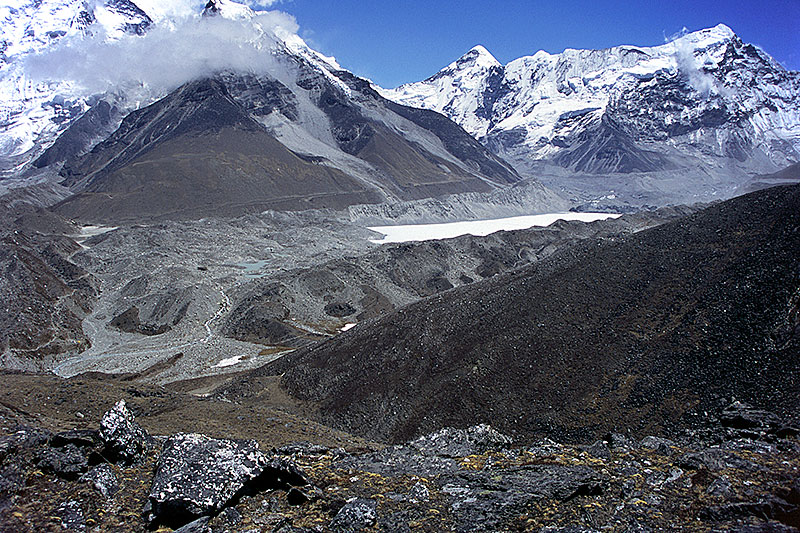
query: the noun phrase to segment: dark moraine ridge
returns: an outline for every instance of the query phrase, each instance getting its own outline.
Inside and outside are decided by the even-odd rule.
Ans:
[[[544,435],[581,442],[622,427],[635,434],[672,434],[692,426],[695,417],[724,405],[733,397],[797,416],[800,393],[800,185],[764,190],[715,205],[693,215],[625,238],[585,241],[539,264],[425,299],[378,320],[365,323],[327,342],[293,353],[257,371],[229,389],[245,396],[261,376],[283,374],[282,384],[293,396],[313,402],[322,421],[374,439],[398,441],[444,426],[464,426],[484,422],[524,439]]]

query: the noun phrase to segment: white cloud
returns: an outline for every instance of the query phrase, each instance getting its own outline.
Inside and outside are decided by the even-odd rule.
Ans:
[[[122,89],[131,96],[141,92],[143,96],[162,94],[192,80],[227,69],[265,74],[275,70],[276,64],[272,51],[280,36],[297,33],[297,23],[290,15],[276,11],[257,13],[251,20],[230,20],[222,17],[198,18],[195,11],[182,18],[171,17],[169,24],[156,24],[143,36],[127,36],[111,41],[101,34],[85,38],[63,39],[59,45],[27,59],[26,69],[32,81],[41,83],[69,81],[84,94],[95,94]]]

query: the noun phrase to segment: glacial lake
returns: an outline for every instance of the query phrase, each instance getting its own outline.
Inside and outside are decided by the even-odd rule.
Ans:
[[[590,222],[614,218],[618,218],[621,214],[605,213],[589,213],[563,212],[535,215],[519,216],[495,219],[431,224],[400,225],[392,226],[373,226],[368,228],[384,235],[383,239],[372,239],[371,242],[381,244],[444,239],[465,235],[484,236],[498,231],[526,229],[533,227],[545,227],[559,220]]]

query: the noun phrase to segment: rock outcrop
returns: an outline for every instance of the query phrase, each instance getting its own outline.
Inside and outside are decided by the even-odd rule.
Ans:
[[[794,435],[763,432],[746,437],[730,431],[732,415],[769,421],[773,427],[786,427],[785,421],[770,411],[758,412],[736,403],[706,417],[702,431],[691,431],[674,441],[651,435],[639,441],[623,433],[609,434],[590,446],[566,445],[547,439],[521,446],[485,424],[464,429],[446,428],[409,442],[376,450],[346,450],[299,442],[264,453],[254,441],[217,439],[199,434],[179,434],[169,437],[161,448],[146,448],[142,460],[114,465],[103,462],[77,478],[72,467],[60,472],[42,469],[51,450],[78,461],[62,460],[64,466],[91,463],[96,455],[86,454],[102,445],[97,432],[88,430],[53,433],[28,427],[0,438],[0,529],[9,531],[86,530],[144,531],[146,527],[167,526],[183,533],[265,531],[274,533],[398,531],[442,532],[653,530],[744,531],[796,531],[800,524],[800,445]],[[146,519],[129,518],[137,516],[147,499]]]

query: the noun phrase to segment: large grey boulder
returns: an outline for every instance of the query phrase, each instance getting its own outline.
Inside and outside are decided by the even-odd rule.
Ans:
[[[119,400],[102,418],[100,426],[99,435],[105,446],[104,453],[107,459],[127,465],[132,464],[142,459],[144,454],[153,443],[153,438],[136,422],[132,413],[128,410],[125,400]]]
[[[512,438],[493,429],[487,424],[480,424],[466,429],[444,428],[438,431],[418,438],[408,444],[423,454],[444,457],[462,457],[470,455],[483,453],[491,449],[495,450],[507,447],[512,444]]]
[[[308,478],[294,463],[284,458],[269,458],[261,452],[256,441],[216,439],[201,434],[178,434],[170,438],[165,444],[160,457],[145,511],[146,519],[151,526],[165,525],[176,528],[204,516],[215,515],[246,493],[273,488],[287,489],[292,486],[303,486],[308,484]]]
[[[362,530],[375,525],[377,521],[377,502],[371,499],[357,498],[343,506],[338,512],[329,525],[330,531],[340,531],[345,532]]]

